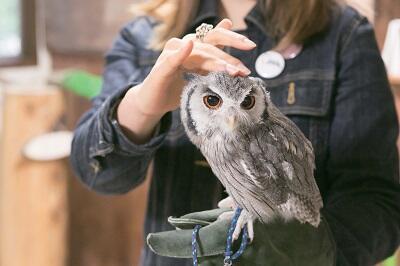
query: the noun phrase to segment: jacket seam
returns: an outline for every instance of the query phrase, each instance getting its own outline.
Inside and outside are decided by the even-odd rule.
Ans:
[[[352,38],[356,29],[360,26],[362,21],[363,21],[363,18],[359,17],[360,18],[355,18],[353,22],[352,22],[350,26],[350,30],[348,31],[348,35],[347,35],[342,43],[342,47],[340,52],[340,56],[342,56],[347,47],[351,41]]]

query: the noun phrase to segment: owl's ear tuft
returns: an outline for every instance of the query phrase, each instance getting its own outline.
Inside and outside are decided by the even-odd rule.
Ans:
[[[264,88],[265,89],[266,87],[266,83],[261,79],[257,77],[250,77],[249,75],[249,79],[256,83],[258,85]]]
[[[201,75],[191,72],[184,72],[183,75],[184,80],[188,81],[189,82],[194,80],[202,78],[201,77]]]
[[[267,85],[266,85],[265,81],[257,77],[249,77],[249,79],[262,88],[265,94],[266,100],[268,103],[270,100],[270,93],[267,89]]]

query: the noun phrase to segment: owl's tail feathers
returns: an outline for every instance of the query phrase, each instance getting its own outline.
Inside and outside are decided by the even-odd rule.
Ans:
[[[302,223],[308,223],[317,228],[321,219],[320,210],[322,207],[322,201],[320,197],[312,198],[307,197],[302,195],[291,195],[288,200],[284,205],[284,208],[286,213],[285,217],[290,217],[290,216],[295,218]]]
[[[320,215],[319,211],[317,212],[315,212],[311,217],[307,217],[307,220],[305,220],[313,226],[317,228],[319,226],[321,219],[320,220]]]
[[[299,196],[299,201],[302,202],[298,205],[300,206],[300,210],[298,214],[299,216],[298,220],[307,222],[313,226],[318,227],[321,219],[320,210],[323,206],[322,201],[320,197],[314,199],[310,198],[303,198],[302,200]]]

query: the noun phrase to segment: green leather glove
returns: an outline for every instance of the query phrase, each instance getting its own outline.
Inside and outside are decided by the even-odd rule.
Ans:
[[[254,225],[254,240],[248,246],[240,258],[234,262],[234,265],[247,265],[278,266],[283,265],[288,266],[292,265],[301,266],[331,266],[335,265],[335,245],[328,226],[323,216],[319,227],[315,228],[307,224],[302,224],[296,221],[285,222],[277,220],[265,225],[257,222]],[[168,222],[174,226],[177,230],[149,234],[147,238],[147,243],[151,249],[158,255],[177,258],[192,258],[192,250],[191,243],[192,231],[195,225],[201,225],[202,227],[199,232],[198,237],[198,257],[199,265],[205,266],[218,265],[223,265],[227,234],[230,224],[230,220],[217,220],[217,217],[229,209],[215,209],[212,210],[188,214],[178,218],[169,217]],[[232,252],[235,252],[237,247],[242,239],[238,239],[235,244]]]

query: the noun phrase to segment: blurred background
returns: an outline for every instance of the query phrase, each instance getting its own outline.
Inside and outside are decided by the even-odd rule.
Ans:
[[[71,132],[81,114],[90,107],[90,99],[100,91],[103,57],[122,25],[131,19],[130,8],[135,0],[0,0],[0,266],[104,266],[137,265],[142,244],[142,226],[146,202],[148,181],[132,192],[121,196],[100,196],[86,189],[73,175],[68,164],[69,144],[71,140]],[[367,15],[374,25],[379,46],[386,61],[396,102],[400,111],[400,22],[388,23],[400,16],[400,0],[350,0],[351,4]],[[381,265],[398,265],[394,256]]]

